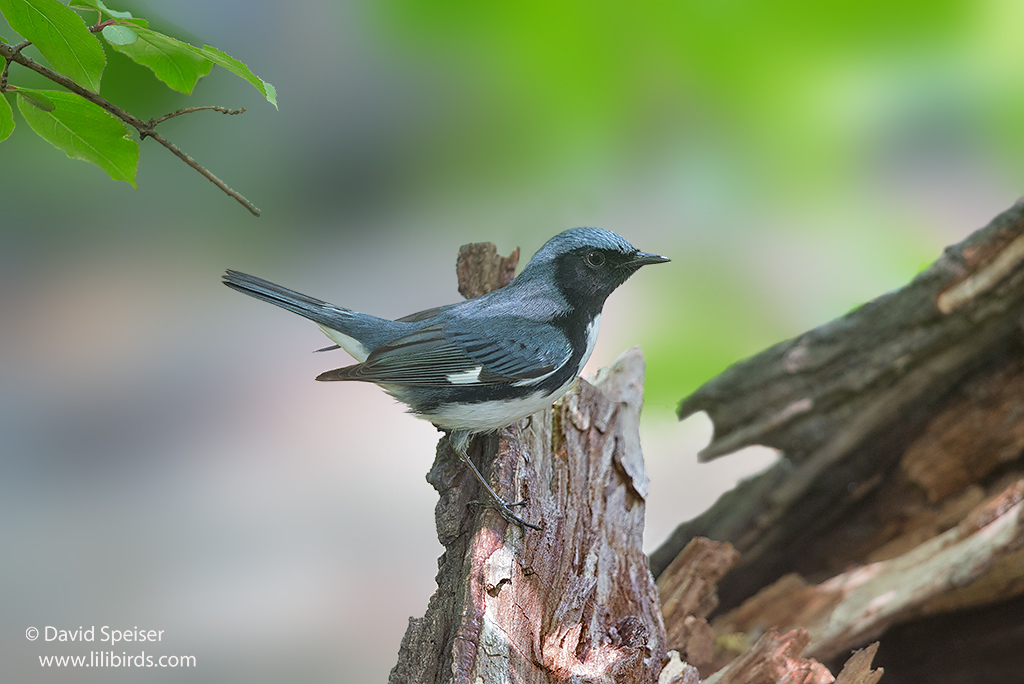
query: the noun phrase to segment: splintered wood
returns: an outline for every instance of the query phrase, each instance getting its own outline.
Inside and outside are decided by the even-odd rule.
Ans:
[[[647,486],[638,431],[643,392],[644,361],[637,347],[624,353],[592,383],[581,381],[558,405],[498,434],[476,438],[470,454],[499,494],[510,501],[527,500],[516,512],[544,529],[524,531],[506,522],[497,511],[477,504],[483,492],[443,438],[428,479],[440,493],[436,516],[439,538],[446,548],[439,563],[438,586],[424,617],[411,620],[389,681],[395,684],[589,682],[654,684],[666,660],[666,639],[656,588],[641,547]]]
[[[812,638],[809,632],[799,627],[783,634],[759,624],[753,627],[746,625],[746,633],[735,634],[709,626],[705,618],[716,607],[715,582],[736,562],[737,554],[731,545],[695,537],[660,577],[658,583],[666,624],[671,659],[662,672],[659,683],[688,684],[703,675],[706,683],[733,684],[774,684],[778,682],[810,684],[828,684],[834,681],[874,684],[882,673],[869,668],[877,645],[849,659],[838,681],[824,664],[804,655]],[[791,592],[774,592],[783,611],[791,602],[806,606],[814,603],[814,596],[805,596],[795,602]],[[795,586],[798,590],[806,588],[806,583],[798,582]],[[760,636],[747,641],[748,637],[755,633]],[[730,623],[729,628],[740,627]]]
[[[667,630],[668,648],[677,651],[684,660],[704,673],[709,673],[715,655],[711,628],[705,618],[719,605],[715,590],[717,581],[733,566],[739,555],[731,544],[714,542],[704,538],[694,538],[662,575],[657,583]]]
[[[707,682],[833,681],[817,660],[837,669],[850,650],[880,638],[880,646],[852,657],[836,681],[874,684],[882,673],[869,667],[875,653],[889,683],[984,684],[1018,680],[1024,666],[1024,404],[1024,203],[1019,203],[961,243],[947,249],[939,260],[902,289],[885,295],[832,322],[769,349],[726,370],[681,403],[680,416],[705,409],[715,424],[714,438],[702,455],[707,460],[752,444],[770,445],[784,452],[779,464],[726,494],[706,514],[680,526],[650,560],[665,602],[669,648],[685,647],[700,611],[680,618],[670,608],[663,587],[682,582],[679,559],[693,554],[692,544],[703,535],[732,544],[740,557],[716,585],[722,610],[711,618],[713,657],[699,653],[701,673],[720,668]]]
[[[836,680],[822,663],[800,657],[810,638],[804,630],[797,629],[780,636],[776,631],[769,631],[751,648],[729,665],[705,680],[705,684],[774,684],[782,682],[796,684],[830,684]]]
[[[828,660],[882,634],[891,623],[936,610],[931,601],[973,583],[1000,559],[1008,556],[1024,543],[1024,483],[1023,479],[971,512],[958,526],[919,545],[902,556],[866,565],[836,576],[816,586],[811,586],[795,575],[787,575],[749,599],[741,606],[715,619],[713,626],[716,635],[758,632],[767,628],[786,629],[801,626],[810,633],[804,654],[823,660]],[[1024,568],[1018,568],[1018,576],[1024,573]]]

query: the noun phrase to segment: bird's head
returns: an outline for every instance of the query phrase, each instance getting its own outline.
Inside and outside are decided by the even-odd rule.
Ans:
[[[600,311],[607,297],[641,267],[648,264],[669,262],[669,258],[639,251],[626,240],[614,232],[598,228],[572,228],[552,237],[531,259],[520,275],[521,279],[551,279],[570,304]]]

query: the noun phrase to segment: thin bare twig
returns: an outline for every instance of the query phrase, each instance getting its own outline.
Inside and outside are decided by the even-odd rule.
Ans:
[[[153,127],[171,118],[201,110],[214,110],[229,115],[235,115],[246,112],[245,108],[236,109],[230,109],[219,106],[200,106],[185,108],[175,111],[154,119],[149,119],[149,125]]]
[[[259,209],[257,208],[243,196],[231,188],[204,167],[197,163],[187,154],[182,151],[175,145],[164,138],[154,131],[147,134],[204,176],[224,192],[231,197],[247,208],[250,212],[256,216],[260,215]]]
[[[139,131],[140,141],[150,136],[203,175],[229,196],[235,199],[255,216],[260,216],[260,211],[242,195],[232,189],[208,170],[161,136],[155,133],[154,126],[169,117],[164,117],[157,121],[146,121],[139,118],[96,94],[84,88],[68,78],[19,53],[25,46],[30,45],[28,40],[18,45],[12,46],[0,42],[0,56],[7,60],[8,64],[12,61],[32,70],[102,108]]]

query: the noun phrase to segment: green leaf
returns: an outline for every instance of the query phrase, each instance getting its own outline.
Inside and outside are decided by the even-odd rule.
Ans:
[[[98,92],[105,61],[103,49],[96,36],[92,35],[78,14],[56,0],[0,0],[0,11],[13,29],[36,46],[54,69],[94,92]]]
[[[89,9],[101,11],[101,9],[97,0],[72,0],[69,4],[70,7],[76,9]]]
[[[218,65],[246,80],[264,95],[267,100],[277,108],[276,95],[276,90],[271,84],[254,75],[248,66],[223,52],[210,46],[203,46],[201,53]]]
[[[117,18],[126,19],[132,17],[131,13],[113,10],[106,7],[102,0],[72,0],[70,7],[92,9],[101,11],[112,17]]]
[[[138,40],[128,45],[112,44],[114,49],[126,55],[136,62],[151,69],[156,77],[172,88],[186,94],[190,94],[199,78],[208,74],[213,66],[212,61],[203,56],[198,49],[193,46],[147,28],[138,27],[131,30],[137,35]]]
[[[7,43],[9,44],[9,41],[4,36],[0,35],[0,42]]]
[[[33,106],[45,112],[50,112],[54,111],[56,107],[55,103],[39,91],[35,91],[22,89],[17,90],[27,102]]]
[[[4,94],[0,94],[0,142],[6,139],[13,132],[15,125],[12,109]]]
[[[22,96],[18,99],[19,110],[32,129],[43,138],[72,157],[92,162],[104,170],[115,180],[123,180],[137,188],[135,179],[139,153],[138,143],[127,137],[127,129],[122,122],[98,106],[72,93],[55,91],[29,91],[19,87],[17,93]],[[52,112],[45,112],[28,103],[25,97],[26,93],[45,96],[56,105]]]
[[[130,28],[126,26],[114,25],[107,25],[102,30],[103,35],[112,45],[128,45],[138,41],[138,35]]]
[[[118,43],[108,38],[113,48],[152,70],[155,76],[174,89],[187,94],[191,93],[198,79],[208,74],[215,63],[249,82],[272,104],[277,107],[275,88],[252,73],[247,65],[219,50],[210,46],[200,48],[149,29],[144,21],[132,19],[123,21],[119,25],[131,23],[134,28],[128,29],[137,35],[137,40],[130,43]],[[100,0],[78,0],[82,2],[100,2]]]

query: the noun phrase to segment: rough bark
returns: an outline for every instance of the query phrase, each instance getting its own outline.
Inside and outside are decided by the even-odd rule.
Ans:
[[[1024,670],[1024,653],[1018,638],[1024,631],[1020,594],[1024,594],[1024,522],[1024,359],[1021,329],[1024,322],[1024,205],[1019,203],[961,243],[947,249],[939,260],[902,289],[878,298],[842,318],[773,347],[728,369],[682,402],[680,416],[706,409],[715,425],[715,436],[701,457],[714,458],[754,443],[777,447],[784,455],[778,464],[727,494],[702,516],[680,526],[650,560],[660,585],[668,580],[674,558],[698,535],[732,543],[741,556],[717,585],[725,613],[712,621],[716,638],[715,667],[757,642],[765,630],[807,629],[807,655],[829,660],[882,634],[877,660],[887,668],[885,682],[1007,682],[1006,674]],[[965,636],[961,619],[984,635]],[[682,627],[668,619],[669,634]],[[1014,647],[1004,634],[1018,636]]]
[[[446,550],[439,560],[438,587],[424,617],[411,619],[390,679],[391,683],[493,682],[655,682],[666,658],[665,635],[657,592],[641,547],[647,482],[637,433],[643,390],[643,360],[638,348],[625,352],[610,368],[601,371],[593,385],[582,380],[558,405],[520,424],[474,440],[471,456],[499,494],[509,500],[528,500],[518,512],[527,520],[544,526],[540,532],[509,525],[498,512],[475,503],[482,493],[474,479],[442,438],[428,479],[440,493],[436,517],[439,538]],[[492,265],[493,245],[489,250],[473,247],[460,251],[460,260],[481,254]],[[460,281],[469,293],[483,293],[464,274],[478,271],[459,267]],[[509,268],[490,268],[495,287]]]
[[[467,299],[478,297],[509,284],[514,278],[519,258],[519,248],[515,249],[507,258],[498,254],[494,243],[470,243],[461,247],[457,258],[456,269],[458,280],[458,291]]]

